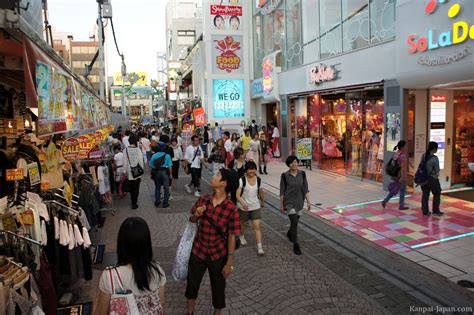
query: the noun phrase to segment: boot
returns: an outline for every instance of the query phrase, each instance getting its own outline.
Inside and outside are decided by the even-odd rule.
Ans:
[[[294,253],[297,255],[302,255],[302,253],[300,247],[298,243],[294,243]]]
[[[264,166],[264,173],[268,175],[267,170],[267,166]]]
[[[261,165],[260,167],[259,165],[259,173],[262,174],[263,174],[262,169]]]

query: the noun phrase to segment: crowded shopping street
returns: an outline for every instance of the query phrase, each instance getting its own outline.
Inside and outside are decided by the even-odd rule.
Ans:
[[[0,0],[0,315],[216,315],[395,314],[474,314],[474,19],[474,0],[457,0]]]

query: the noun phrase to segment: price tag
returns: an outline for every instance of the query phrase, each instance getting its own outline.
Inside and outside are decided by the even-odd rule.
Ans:
[[[40,186],[41,190],[42,191],[46,191],[50,189],[51,189],[51,185],[50,182],[41,182]]]
[[[23,180],[24,178],[24,171],[21,167],[20,169],[7,169],[6,172],[6,180],[9,181],[14,181]]]

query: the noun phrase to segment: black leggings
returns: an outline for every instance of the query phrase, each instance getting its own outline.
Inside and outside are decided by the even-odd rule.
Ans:
[[[199,192],[200,190],[200,184],[201,172],[201,168],[190,168],[191,178],[190,186],[191,185],[193,185]]]
[[[296,214],[292,214],[288,215],[288,216],[290,220],[290,227],[289,231],[290,237],[293,243],[298,243],[297,238],[297,232],[298,222],[300,218],[300,215]]]
[[[180,162],[179,160],[177,161],[172,161],[173,164],[172,169],[172,175],[173,179],[178,179],[179,171],[179,166]]]

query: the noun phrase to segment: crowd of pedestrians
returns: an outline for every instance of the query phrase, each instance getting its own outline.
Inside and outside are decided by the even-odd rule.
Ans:
[[[208,270],[211,281],[212,303],[218,315],[225,306],[225,291],[226,279],[233,271],[234,254],[239,245],[246,246],[245,230],[250,221],[257,247],[256,255],[265,256],[261,224],[265,198],[259,175],[268,174],[267,162],[269,157],[279,157],[279,131],[275,124],[260,127],[253,121],[247,128],[243,122],[236,132],[225,131],[217,124],[212,128],[208,126],[194,131],[190,144],[185,147],[179,130],[153,126],[146,127],[140,126],[112,134],[109,140],[113,146],[116,194],[121,197],[130,192],[132,209],[137,209],[141,177],[146,175],[145,169],[149,169],[155,184],[155,207],[168,208],[171,200],[170,187],[176,191],[180,171],[190,175],[190,182],[184,185],[186,191],[198,198],[190,211],[189,221],[198,224],[189,259],[186,292],[188,314],[193,314],[195,303],[204,274]],[[120,233],[140,226],[141,232],[129,232],[135,242],[119,237],[118,245],[124,252],[127,245],[146,249],[146,253],[140,253],[141,261],[127,257],[122,257],[117,267],[104,271],[101,280],[98,310],[106,310],[105,304],[110,303],[114,296],[114,288],[109,285],[113,272],[131,282],[135,275],[135,283],[130,283],[130,290],[138,301],[148,299],[157,314],[163,314],[165,276],[160,266],[152,259],[148,226],[139,218],[129,218],[122,225]],[[290,226],[288,237],[293,244],[294,254],[302,255],[297,239],[297,226],[306,199],[308,210],[310,206],[306,173],[298,169],[298,160],[296,156],[289,156],[286,162],[289,170],[281,175],[280,192],[281,210],[288,215]],[[214,174],[210,182],[213,193],[205,195],[201,194],[201,177],[205,167]]]

